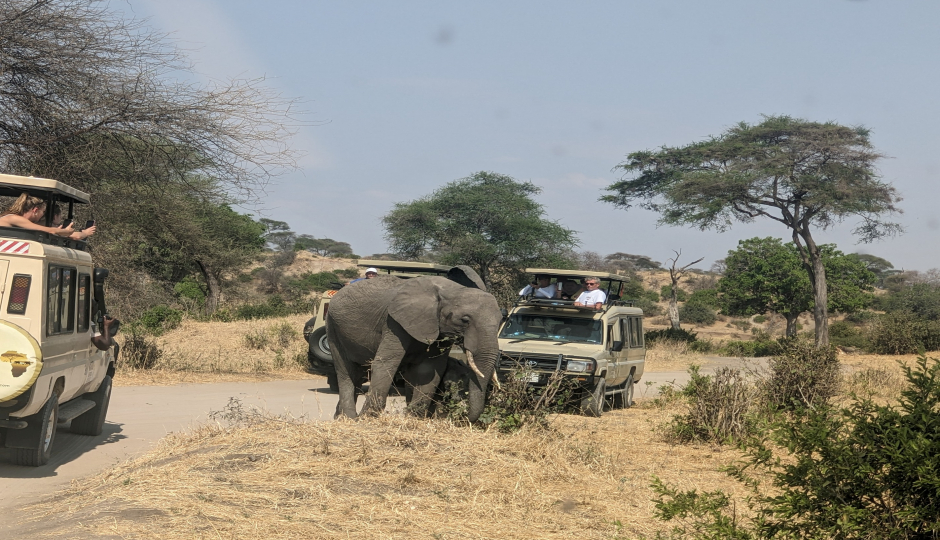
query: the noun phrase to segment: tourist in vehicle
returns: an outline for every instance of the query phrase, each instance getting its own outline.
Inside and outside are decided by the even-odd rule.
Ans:
[[[71,234],[70,239],[85,241],[89,237],[96,233],[96,224],[93,224],[80,231],[76,231]],[[54,205],[53,216],[53,226],[61,228],[63,220],[61,209],[58,205]]]
[[[16,227],[25,229],[40,231],[59,236],[70,236],[74,231],[70,223],[66,228],[52,227],[46,227],[38,224],[39,220],[45,215],[46,207],[45,203],[42,199],[23,193],[0,215],[0,227]]]
[[[564,300],[572,300],[577,298],[585,289],[583,285],[577,281],[572,279],[565,279],[559,284],[560,298]]]
[[[594,307],[594,309],[600,310],[606,300],[606,293],[599,289],[599,280],[594,277],[588,277],[584,280],[587,290],[579,295],[574,305],[577,306]]]
[[[364,278],[358,278],[351,281],[350,283],[354,283],[361,280],[367,279],[371,279],[377,277],[378,273],[377,268],[371,267],[366,269],[365,276]]]
[[[535,281],[528,285],[519,292],[519,296],[525,296],[532,295],[536,298],[554,299],[559,297],[557,284],[551,284],[550,281],[551,280],[550,276],[542,275],[537,275]]]

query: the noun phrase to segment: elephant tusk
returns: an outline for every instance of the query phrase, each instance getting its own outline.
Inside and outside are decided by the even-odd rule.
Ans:
[[[496,371],[494,370],[492,377],[493,382],[495,385],[497,389],[501,390],[501,385]]]
[[[468,363],[472,370],[482,379],[484,378],[483,373],[479,370],[474,361],[472,353],[468,350],[465,350],[466,358],[467,356]]]

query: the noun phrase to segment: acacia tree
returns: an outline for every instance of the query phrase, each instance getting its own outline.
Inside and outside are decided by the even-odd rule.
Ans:
[[[428,196],[406,203],[396,203],[394,209],[382,218],[391,250],[406,258],[417,258],[432,253],[444,264],[468,264],[474,268],[490,288],[493,266],[518,268],[560,260],[576,244],[575,232],[545,218],[543,206],[531,198],[542,190],[530,182],[519,182],[508,176],[490,172],[478,172],[468,177],[448,183]]]
[[[676,267],[681,254],[681,250],[679,251],[674,251],[675,257],[667,260],[670,262],[669,272],[671,280],[671,285],[668,310],[668,315],[673,329],[680,329],[680,322],[678,304],[679,283],[690,267],[702,261],[703,257],[681,267]]]
[[[734,221],[751,222],[759,218],[773,219],[788,228],[813,288],[817,347],[829,345],[826,276],[821,251],[813,236],[815,229],[825,229],[848,218],[860,219],[854,232],[862,242],[869,242],[901,231],[900,225],[881,220],[883,215],[900,211],[896,205],[900,200],[893,186],[880,180],[873,164],[883,156],[872,148],[867,128],[814,122],[783,116],[767,116],[759,125],[740,123],[719,136],[681,147],[631,153],[616,169],[625,171],[626,177],[608,187],[602,200],[626,210],[634,205],[660,213],[660,224],[695,226],[703,230],[725,231]]]

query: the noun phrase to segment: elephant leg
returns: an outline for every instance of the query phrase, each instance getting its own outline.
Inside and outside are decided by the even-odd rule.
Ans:
[[[334,418],[338,418],[344,416],[353,419],[357,418],[356,403],[356,398],[358,393],[356,388],[359,376],[359,372],[358,365],[349,362],[347,358],[343,347],[334,341],[331,344],[331,352],[333,357],[339,391],[339,398]]]
[[[441,355],[433,358],[424,359],[410,366],[408,370],[406,379],[412,391],[412,397],[408,409],[410,413],[420,417],[429,416],[431,403],[437,391],[447,364],[447,355]]]
[[[396,324],[391,324],[384,330],[382,338],[371,365],[371,370],[370,386],[361,415],[378,415],[384,411],[388,395],[396,373],[400,366],[411,338]]]

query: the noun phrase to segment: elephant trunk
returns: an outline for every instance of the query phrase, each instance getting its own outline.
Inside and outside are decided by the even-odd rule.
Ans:
[[[486,391],[490,380],[493,376],[496,364],[498,353],[498,349],[486,350],[478,351],[475,356],[470,350],[465,350],[469,366],[476,376],[474,381],[469,385],[469,392],[468,399],[469,403],[468,412],[468,418],[470,422],[476,422],[483,411],[485,403]]]

